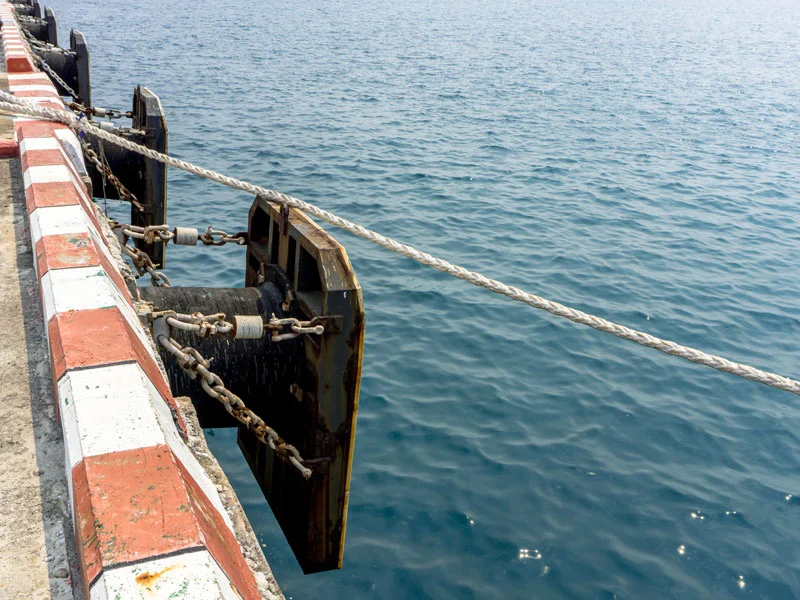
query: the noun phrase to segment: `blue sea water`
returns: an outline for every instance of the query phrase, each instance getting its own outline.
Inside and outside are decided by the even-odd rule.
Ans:
[[[137,83],[159,93],[168,116],[171,154],[305,199],[369,227],[517,286],[650,333],[788,375],[800,376],[800,218],[800,2],[775,0],[529,0],[263,1],[49,0],[59,19],[62,41],[71,25],[86,34],[91,48],[95,103],[125,108]],[[555,318],[439,274],[340,232],[333,233],[346,247],[364,290],[368,324],[344,569],[304,577],[228,432],[215,430],[209,442],[233,481],[287,598],[800,598],[800,414],[796,397],[681,361]],[[169,223],[241,230],[252,198],[171,170],[169,188]],[[243,251],[228,247],[216,250],[170,249],[168,274],[177,285],[243,285]]]

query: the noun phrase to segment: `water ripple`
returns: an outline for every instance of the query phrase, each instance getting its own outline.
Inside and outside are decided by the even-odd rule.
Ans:
[[[800,106],[800,11],[796,2],[647,1],[629,5],[615,0],[594,2],[356,1],[346,2],[143,2],[49,0],[62,24],[85,32],[92,50],[94,96],[98,105],[127,106],[136,83],[152,87],[166,106],[173,155],[295,194],[364,224],[514,284],[667,338],[785,373],[798,375],[800,229],[798,225]],[[302,577],[228,430],[210,439],[243,501],[281,585],[294,598],[740,598],[800,597],[800,413],[790,397],[538,314],[382,251],[341,233],[365,292],[368,331],[344,570]],[[169,220],[175,224],[242,230],[251,198],[171,171]],[[168,273],[176,284],[196,285],[198,272],[215,273],[212,285],[242,285],[242,255],[235,247],[209,253],[177,248],[170,251]]]

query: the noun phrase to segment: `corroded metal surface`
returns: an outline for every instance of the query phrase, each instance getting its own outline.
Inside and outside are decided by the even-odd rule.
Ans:
[[[361,290],[343,247],[301,212],[256,198],[250,212],[246,285],[253,286],[276,281],[285,276],[292,291],[283,304],[290,316],[306,321],[322,318],[327,320],[325,336],[302,335],[303,355],[295,381],[284,394],[250,405],[275,426],[287,440],[295,444],[314,473],[308,482],[240,430],[239,443],[304,571],[308,573],[339,568],[342,564],[363,347],[364,311]]]
[[[214,335],[198,335],[197,327],[173,326],[171,333],[179,345],[195,348],[203,358],[215,358],[211,368],[230,391],[300,453],[303,470],[244,428],[239,429],[239,443],[304,572],[341,568],[344,541],[364,335],[364,314],[361,290],[342,246],[298,210],[284,209],[257,198],[250,212],[245,288],[141,288],[141,299],[153,303],[155,311],[211,315],[225,313],[229,318],[260,317],[265,334],[255,339],[239,339],[208,325],[203,331]],[[224,427],[237,425],[218,403],[209,399],[198,378],[191,379],[162,351],[173,391],[193,397],[203,427]]]

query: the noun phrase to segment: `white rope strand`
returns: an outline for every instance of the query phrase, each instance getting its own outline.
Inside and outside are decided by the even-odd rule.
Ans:
[[[38,106],[0,90],[0,110],[11,114],[38,117],[62,123],[77,131],[89,132],[97,137],[165,164],[233,188],[263,197],[272,202],[288,205],[382,247],[457,278],[552,314],[689,361],[796,394],[800,396],[800,381],[732,361],[638,331],[560,304],[454,264],[378,233],[297,198],[224,175],[147,148],[92,125],[70,113]]]

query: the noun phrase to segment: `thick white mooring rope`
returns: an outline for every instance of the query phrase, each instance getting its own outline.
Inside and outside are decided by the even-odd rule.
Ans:
[[[97,137],[165,164],[233,188],[263,197],[272,202],[288,205],[396,253],[475,285],[572,321],[704,366],[800,395],[800,382],[780,375],[738,363],[632,329],[560,304],[469,270],[378,233],[297,198],[230,177],[147,148],[97,127],[71,113],[39,106],[0,90],[0,110],[10,114],[39,118],[62,123],[77,131],[87,132]]]

